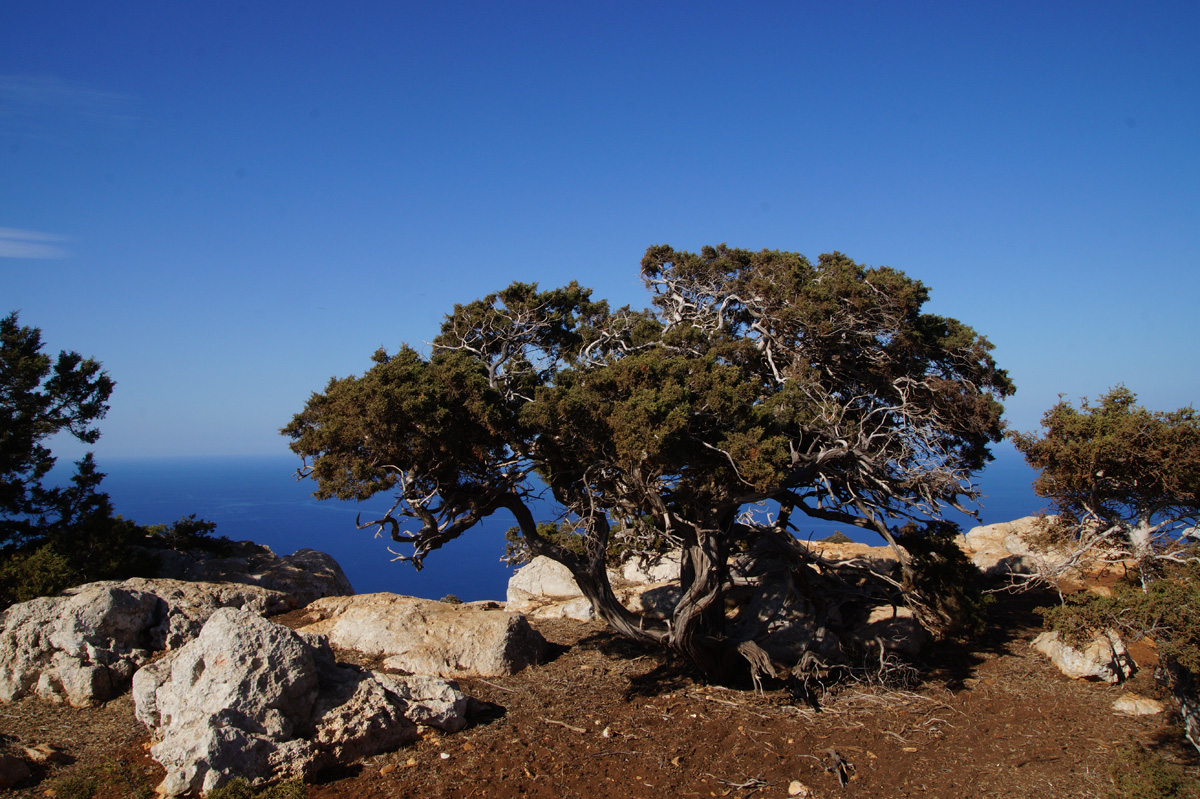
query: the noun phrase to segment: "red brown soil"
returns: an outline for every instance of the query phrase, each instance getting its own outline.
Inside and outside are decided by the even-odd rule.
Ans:
[[[510,677],[460,680],[462,690],[494,707],[477,712],[469,728],[451,736],[428,731],[414,745],[317,778],[307,791],[311,799],[406,797],[589,797],[785,797],[792,781],[800,781],[817,797],[1006,797],[1098,797],[1110,790],[1109,768],[1118,750],[1133,743],[1147,745],[1197,774],[1196,752],[1181,739],[1174,714],[1133,718],[1115,715],[1110,704],[1125,691],[1156,692],[1147,667],[1129,685],[1118,687],[1069,680],[1028,646],[1041,626],[1030,597],[1000,596],[986,636],[969,646],[943,646],[910,688],[845,684],[822,698],[820,711],[793,701],[781,686],[767,686],[765,693],[707,686],[685,667],[658,652],[633,646],[599,625],[562,621],[534,623],[554,645],[549,661]],[[10,744],[47,742],[64,748],[76,762],[46,767],[38,783],[10,793],[15,796],[40,797],[60,779],[85,768],[125,763],[124,778],[104,783],[98,797],[131,797],[131,772],[156,785],[162,772],[144,753],[149,736],[133,717],[132,702],[127,696],[95,710],[72,709],[31,700],[0,707],[0,733]],[[848,763],[846,787],[839,785],[833,753]],[[1133,655],[1152,658],[1152,650],[1140,649]]]

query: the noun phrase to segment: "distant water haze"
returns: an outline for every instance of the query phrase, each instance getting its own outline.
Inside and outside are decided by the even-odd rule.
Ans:
[[[310,496],[315,483],[295,480],[296,459],[285,456],[264,457],[107,459],[98,464],[107,475],[102,488],[111,496],[116,512],[141,524],[170,523],[190,513],[217,524],[217,534],[236,540],[252,540],[284,555],[306,547],[327,552],[338,560],[358,593],[387,591],[435,599],[452,593],[464,601],[504,598],[511,569],[499,561],[505,550],[504,532],[515,523],[507,512],[499,512],[459,539],[430,554],[419,573],[408,563],[391,562],[388,545],[408,555],[411,550],[355,527],[356,513],[366,520],[380,517],[392,503],[386,494],[365,502],[318,501]],[[1031,484],[1037,475],[1008,444],[996,448],[996,459],[978,478],[985,496],[980,514],[982,524],[1008,521],[1038,512],[1047,503],[1032,492]],[[840,530],[856,540],[878,545],[878,537],[846,525],[796,518],[800,538],[820,539]],[[549,503],[534,510],[538,520],[554,520],[554,509]],[[965,531],[977,522],[953,514]]]

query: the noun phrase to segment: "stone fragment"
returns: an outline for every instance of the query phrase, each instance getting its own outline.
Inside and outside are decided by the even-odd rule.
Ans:
[[[58,748],[52,745],[45,743],[40,743],[33,746],[22,746],[21,748],[25,757],[29,762],[36,763],[59,763],[67,760],[66,754]]]
[[[1135,716],[1162,714],[1166,706],[1161,702],[1135,693],[1130,692],[1123,695],[1113,702],[1112,707],[1115,712],[1122,715]]]
[[[308,606],[307,613],[318,621],[305,627],[304,631],[326,635],[334,646],[355,650],[371,657],[384,657],[384,666],[417,674],[444,676],[497,676],[514,673],[539,661],[546,645],[544,638],[531,628],[524,617],[514,613],[480,610],[467,605],[457,605],[384,593],[320,599]]]
[[[1045,655],[1067,676],[1076,679],[1090,679],[1114,683],[1121,682],[1131,677],[1136,670],[1136,666],[1119,635],[1113,629],[1097,634],[1082,650],[1062,642],[1057,631],[1044,632],[1031,642],[1031,647]]]

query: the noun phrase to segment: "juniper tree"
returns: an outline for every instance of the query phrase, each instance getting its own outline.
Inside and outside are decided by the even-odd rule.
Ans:
[[[115,385],[98,362],[64,350],[54,359],[44,353],[40,329],[20,325],[15,311],[0,321],[0,546],[20,544],[47,534],[50,529],[68,527],[92,513],[101,496],[95,490],[99,480],[90,453],[77,466],[77,472],[70,487],[46,486],[45,479],[56,460],[46,443],[54,435],[65,432],[84,443],[94,443],[100,435],[95,423],[107,413],[107,401]]]
[[[837,647],[835,630],[848,621],[845,601],[906,602],[933,631],[952,632],[962,608],[962,581],[944,578],[962,559],[945,541],[954,528],[941,520],[946,507],[968,510],[978,494],[971,478],[990,458],[988,445],[1002,437],[1001,400],[1014,389],[982,336],[955,319],[922,312],[929,293],[923,284],[890,267],[867,268],[836,252],[814,262],[792,252],[738,250],[721,245],[694,254],[659,245],[648,249],[640,268],[651,299],[650,309],[612,308],[575,283],[548,291],[523,282],[452,309],[426,356],[407,345],[394,354],[379,350],[364,375],[331,380],[283,430],[320,498],[364,499],[382,491],[394,494],[395,504],[375,525],[409,548],[396,555],[420,568],[425,557],[499,510],[511,512],[529,549],[566,565],[600,617],[628,637],[665,646],[688,657],[712,677],[723,678],[743,659],[769,670],[764,644],[769,626],[751,606],[757,597],[772,593],[806,632],[790,647],[769,647],[771,657],[793,659]],[[608,552],[665,545],[681,557],[681,595],[667,619],[629,611],[616,599],[606,570]],[[825,561],[797,540],[795,532],[802,517],[836,521],[877,533],[894,551],[901,567],[894,573]],[[534,517],[530,501],[548,493],[560,510],[555,537]]]
[[[1077,408],[1063,399],[1043,414],[1041,433],[1013,434],[1013,440],[1030,465],[1041,473],[1034,485],[1036,493],[1051,500],[1057,516],[1053,530],[1062,536],[1072,557],[1065,565],[1074,565],[1086,557],[1110,561],[1136,561],[1140,573],[1152,578],[1157,561],[1180,561],[1195,557],[1193,536],[1200,521],[1200,417],[1191,406],[1168,412],[1152,412],[1138,405],[1136,394],[1121,385],[1104,394],[1094,406],[1085,398]]]

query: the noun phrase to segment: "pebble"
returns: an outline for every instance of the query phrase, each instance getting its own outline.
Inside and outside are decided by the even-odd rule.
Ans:
[[[812,796],[811,790],[803,783],[798,780],[793,780],[788,787],[788,796],[799,797],[802,799],[807,799]]]

